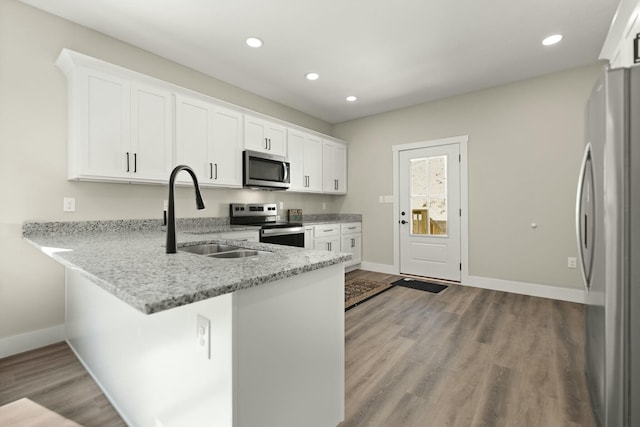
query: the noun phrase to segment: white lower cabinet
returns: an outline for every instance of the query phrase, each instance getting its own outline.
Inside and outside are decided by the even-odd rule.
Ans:
[[[351,253],[352,259],[345,264],[347,268],[360,264],[362,259],[362,242],[361,223],[357,222],[358,223],[347,223],[341,224],[341,252]]]
[[[316,225],[314,228],[314,249],[319,250],[327,250],[329,251],[340,252],[340,224],[330,224]]]
[[[314,249],[314,227],[312,226],[305,226],[304,231],[305,232],[304,239],[304,248],[307,249]]]
[[[360,264],[362,260],[362,234],[360,222],[352,222],[350,223],[345,223],[325,224],[305,227],[305,249],[326,250],[337,252],[343,252],[352,254],[352,259],[344,265],[347,268],[356,266]]]

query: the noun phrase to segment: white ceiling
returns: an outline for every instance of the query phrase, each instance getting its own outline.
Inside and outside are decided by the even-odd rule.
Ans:
[[[336,123],[596,62],[619,0],[221,0],[22,0],[28,4],[40,8],[331,123]],[[551,47],[541,46],[541,39],[555,33],[564,34],[563,42]],[[252,49],[245,45],[246,36],[257,36],[265,40],[262,49]],[[303,77],[309,71],[319,72],[320,79],[311,83]],[[359,98],[356,103],[346,103],[345,96],[354,94]]]

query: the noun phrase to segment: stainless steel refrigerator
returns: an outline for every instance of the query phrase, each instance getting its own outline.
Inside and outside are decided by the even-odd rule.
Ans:
[[[626,69],[608,70],[601,75],[593,90],[586,109],[585,148],[578,185],[576,208],[576,231],[586,295],[585,369],[593,411],[598,425],[602,427],[640,426],[640,67]]]

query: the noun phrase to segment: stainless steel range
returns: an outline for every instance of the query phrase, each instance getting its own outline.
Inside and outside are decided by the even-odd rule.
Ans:
[[[233,225],[253,225],[261,227],[260,234],[260,242],[283,245],[300,247],[304,247],[304,228],[302,223],[294,223],[278,221],[278,216],[277,205],[274,203],[267,203],[263,204],[230,204],[230,223]]]

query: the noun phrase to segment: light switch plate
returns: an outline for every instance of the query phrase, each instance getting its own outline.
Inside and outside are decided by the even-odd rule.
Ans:
[[[76,208],[75,207],[75,198],[68,197],[64,197],[66,198],[63,198],[63,212],[75,212]]]

